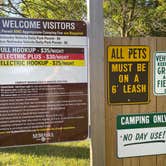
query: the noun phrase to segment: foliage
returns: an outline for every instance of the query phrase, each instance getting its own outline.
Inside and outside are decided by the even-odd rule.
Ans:
[[[165,31],[165,29],[163,29],[163,23],[165,22],[166,16],[165,14],[166,10],[166,4],[165,0],[113,0],[105,0],[104,5],[105,28],[105,34],[108,36],[119,36],[123,37],[138,36],[144,36],[151,35],[159,33],[157,32]]]
[[[105,36],[119,36],[123,37],[140,36],[166,36],[166,0],[103,0],[104,13],[105,23]],[[16,16],[16,17],[39,18],[46,18],[66,20],[70,19],[75,20],[82,20],[86,19],[86,0],[3,0],[3,5],[0,5],[0,16],[4,15],[11,17]]]
[[[81,142],[63,143],[46,145],[22,147],[17,148],[1,149],[0,152],[0,166],[86,166],[90,165],[90,161],[89,156],[90,156],[89,151],[89,141],[79,141]]]
[[[2,4],[0,9],[6,13],[6,14],[14,16],[18,16],[30,18],[43,18],[60,19],[64,20],[64,19],[83,20],[86,15],[86,5],[85,0],[71,0],[73,1],[67,0],[7,0]]]
[[[2,17],[6,15],[2,12],[0,12],[0,16]]]
[[[159,0],[157,5],[155,9],[155,14],[154,12],[153,14],[154,11],[151,11],[151,12],[153,16],[154,17],[151,17],[148,21],[148,17],[147,20],[146,20],[148,23],[147,27],[148,25],[151,29],[150,28],[150,33],[148,33],[152,36],[166,36],[166,1],[164,0]]]

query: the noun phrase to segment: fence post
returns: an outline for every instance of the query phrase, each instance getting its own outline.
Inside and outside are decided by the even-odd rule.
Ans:
[[[88,25],[89,46],[89,64],[90,72],[89,70],[90,76],[90,116],[91,122],[90,120],[91,126],[91,165],[94,166],[105,166],[105,115],[104,94],[104,42],[103,9],[103,0],[89,0],[87,1],[88,5],[88,20],[89,26]]]

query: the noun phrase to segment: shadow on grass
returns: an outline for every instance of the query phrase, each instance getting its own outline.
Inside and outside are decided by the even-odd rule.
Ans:
[[[67,146],[55,144],[50,144],[52,145],[42,145],[21,147],[0,149],[0,153],[8,153],[12,154],[13,153],[29,155],[34,155],[40,157],[40,156],[53,157],[71,158],[84,159],[89,159],[90,154],[89,150],[90,151],[88,147],[80,146],[82,147],[78,146],[78,147],[73,145],[71,146],[72,145]]]

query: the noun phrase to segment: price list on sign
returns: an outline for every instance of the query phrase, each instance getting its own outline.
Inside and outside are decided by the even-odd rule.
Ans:
[[[124,103],[128,104],[141,103],[148,102],[149,98],[149,68],[150,52],[149,47],[143,46],[110,46],[108,49],[108,99],[109,103]]]
[[[0,18],[0,72],[1,76],[0,81],[0,141],[0,147],[47,143],[66,141],[82,140],[88,137],[88,88],[87,63],[88,55],[87,32],[86,23],[82,21],[64,21],[41,19],[7,18]]]

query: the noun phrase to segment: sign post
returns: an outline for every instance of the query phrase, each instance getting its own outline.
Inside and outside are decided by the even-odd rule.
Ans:
[[[104,97],[104,47],[103,18],[103,10],[102,3],[103,5],[103,0],[88,0],[88,18],[89,24],[88,31],[89,39],[89,43],[90,75],[90,99],[91,105],[90,103],[91,133],[91,165],[96,166],[105,166],[105,107],[104,102],[105,104]]]

